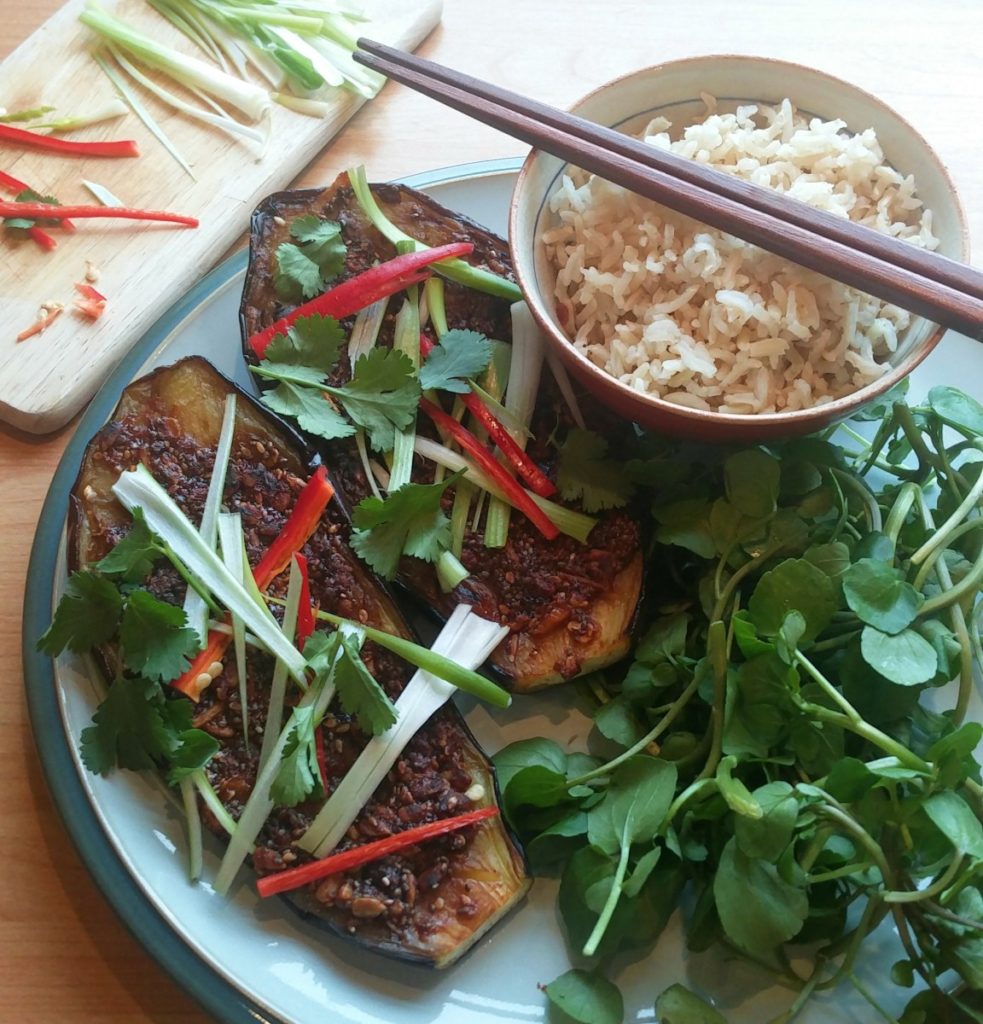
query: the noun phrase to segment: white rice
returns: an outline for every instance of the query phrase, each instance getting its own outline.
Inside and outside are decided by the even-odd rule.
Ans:
[[[555,299],[572,340],[592,361],[632,388],[693,408],[740,413],[776,412],[818,405],[854,391],[883,375],[911,316],[907,312],[793,264],[582,171],[572,171],[549,202],[555,221],[543,238],[557,277]],[[666,118],[653,119],[643,135],[647,143],[722,169],[925,248],[935,249],[931,212],[916,198],[914,181],[886,165],[873,129],[850,136],[843,121],[806,120],[786,99],[778,106],[748,105],[720,114],[712,97],[704,96],[708,115],[672,142]]]

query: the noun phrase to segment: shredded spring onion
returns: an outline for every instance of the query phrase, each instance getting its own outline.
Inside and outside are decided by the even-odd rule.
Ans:
[[[219,513],[217,526],[221,552],[223,562],[237,582],[244,585],[246,576],[252,576],[249,568],[243,559],[244,534],[240,513]],[[233,638],[245,749],[249,752],[249,731],[245,624],[240,615],[232,614]]]
[[[415,369],[419,369],[420,361],[420,322],[417,302],[411,297],[406,299],[396,318],[393,345],[394,349],[403,352],[412,362]],[[413,445],[416,434],[416,425],[415,420],[406,428],[395,432],[392,466],[390,472],[389,491],[395,491],[411,482],[414,449]]]

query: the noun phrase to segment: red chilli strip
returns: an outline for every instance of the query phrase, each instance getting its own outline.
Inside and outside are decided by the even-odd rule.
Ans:
[[[324,509],[335,491],[327,478],[325,466],[320,466],[310,478],[301,493],[292,513],[278,536],[252,573],[259,589],[265,591],[274,578],[284,569],[299,551],[317,527]],[[205,648],[199,653],[184,674],[172,683],[173,687],[196,701],[207,684],[201,678],[213,663],[222,660],[231,640],[229,633],[215,630],[208,634]]]
[[[524,514],[549,541],[559,536],[559,529],[533,501],[521,486],[483,444],[468,430],[432,402],[424,398],[420,402],[420,407],[434,422],[437,426],[443,429],[478,463],[480,467],[504,493],[515,508]]]
[[[296,626],[297,649],[303,651],[305,643],[315,630],[315,618],[310,591],[307,558],[303,555],[299,553],[294,555],[301,575],[301,585]]]
[[[17,195],[26,191],[31,191],[30,186],[11,175],[0,170],[0,184]],[[57,246],[57,242],[42,229],[35,226],[28,231],[29,235],[43,248],[50,250]],[[62,220],[59,225],[66,231],[75,231],[75,226],[68,220]]]
[[[422,825],[385,838],[367,843],[298,867],[264,877],[256,883],[260,897],[266,897],[297,888],[330,875],[352,870],[406,848],[439,836],[450,833],[499,815],[498,807],[490,806],[449,818]]]
[[[80,219],[89,218],[111,218],[170,223],[190,227],[198,227],[199,223],[197,218],[163,211],[145,210],[122,207],[82,206],[53,206],[49,204],[9,201],[0,201],[0,218],[22,217],[44,219],[54,219],[53,214],[58,214],[60,220],[64,217]]]
[[[136,142],[132,140],[100,141],[83,141],[69,140],[37,133],[5,124],[0,124],[0,142],[7,142],[72,156],[109,157],[138,157],[139,152]]]
[[[0,171],[0,184],[9,190],[18,193],[30,190],[28,185],[11,175],[1,170]]]
[[[515,441],[513,437],[476,393],[472,391],[458,396],[465,406],[482,425],[508,461],[533,492],[542,497],[548,498],[557,492],[556,485],[547,477],[533,460]],[[421,355],[426,359],[435,346],[429,338],[421,334],[420,341]]]
[[[35,225],[28,229],[28,234],[43,250],[50,251],[57,247],[57,241],[43,229]]]
[[[262,358],[268,345],[275,335],[284,334],[299,317],[318,314],[339,319],[357,312],[373,303],[421,282],[426,278],[429,266],[435,263],[468,255],[473,251],[472,243],[460,242],[404,254],[369,269],[347,280],[325,293],[300,306],[268,327],[250,337],[249,345],[258,358]]]

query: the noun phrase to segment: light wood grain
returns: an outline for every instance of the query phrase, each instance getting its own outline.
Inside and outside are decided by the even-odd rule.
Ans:
[[[983,75],[977,47],[983,35],[983,5],[976,0],[873,0],[816,0],[810,4],[756,0],[703,0],[698,4],[644,0],[615,0],[589,5],[568,0],[448,0],[442,24],[419,51],[425,55],[564,106],[597,84],[623,71],[677,57],[714,52],[755,53],[803,62],[847,79],[877,94],[917,126],[949,165],[966,206],[978,265],[983,251],[983,176],[979,171],[979,115],[983,108]],[[64,836],[35,765],[23,701],[20,662],[20,607],[31,537],[47,484],[70,431],[41,440],[0,432],[0,616],[0,743],[5,771],[0,799],[5,875],[0,891],[0,1019],[30,1024],[203,1024],[207,1019],[120,926],[95,889]],[[513,141],[391,84],[374,103],[360,111],[331,146],[298,177],[301,185],[321,184],[354,160],[364,161],[375,178],[394,177],[445,164],[515,155],[523,149]],[[0,0],[0,55],[28,36],[57,5],[51,0]],[[0,276],[8,272],[9,255],[0,253]]]
[[[191,287],[234,240],[259,199],[286,186],[366,101],[356,93],[334,89],[325,118],[311,118],[273,104],[269,114],[269,145],[236,138],[182,115],[150,95],[145,104],[194,173],[187,173],[134,116],[92,126],[72,136],[87,139],[133,138],[142,152],[138,159],[68,158],[37,150],[8,148],[4,169],[40,192],[57,196],[64,205],[93,202],[81,180],[98,181],[131,207],[169,210],[200,218],[196,229],[112,220],[81,221],[74,236],[52,229],[61,244],[49,253],[24,237],[14,248],[0,286],[0,300],[11,328],[0,330],[0,418],[19,428],[42,434],[63,425],[86,403],[121,356],[174,301]],[[86,0],[71,0],[0,65],[0,96],[11,111],[44,104],[62,107],[62,96],[84,96],[87,109],[94,110],[113,99],[113,87],[91,58],[94,35],[77,21]],[[402,3],[397,0],[369,0],[364,9],[374,18],[364,28],[404,47],[415,47],[439,21],[441,0]],[[103,316],[93,323],[67,310],[39,337],[18,344],[16,334],[35,320],[40,304],[53,300],[70,306],[74,282],[82,280],[86,259],[100,269],[99,289],[110,298]],[[121,0],[119,16],[163,44],[192,51],[178,31],[140,0]]]

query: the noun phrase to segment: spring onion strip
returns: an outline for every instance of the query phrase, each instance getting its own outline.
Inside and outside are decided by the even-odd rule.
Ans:
[[[385,315],[388,299],[381,299],[359,311],[354,324],[349,338],[348,349],[349,362],[352,368],[359,357],[366,354],[375,347]]]
[[[165,103],[178,111],[228,133],[233,136],[240,136],[262,145],[266,143],[266,137],[256,129],[243,124],[226,114],[218,114],[210,110],[205,110],[187,102],[146,75],[130,61],[111,43],[109,47],[117,62],[130,76]]]
[[[464,538],[467,526],[467,521],[475,491],[474,485],[462,478],[456,485],[451,515],[451,543],[450,550],[458,560],[462,556]]]
[[[451,550],[443,551],[437,560],[436,569],[437,578],[443,592],[449,593],[464,580],[468,578],[470,574],[468,570]]]
[[[138,32],[121,20],[112,16],[98,5],[97,0],[90,1],[79,17],[82,22],[117,46],[125,49],[149,65],[168,74],[182,84],[200,89],[234,106],[253,121],[259,121],[268,114],[270,107],[268,92],[257,85],[234,77],[200,60],[163,45],[157,40]]]
[[[227,568],[240,584],[244,584],[246,575],[252,575],[242,556],[244,537],[240,513],[219,513],[217,527],[222,559]],[[244,742],[247,754],[249,750],[249,729],[245,624],[240,616],[232,614],[233,641],[236,663]]]
[[[575,423],[581,429],[587,429],[586,424],[566,368],[555,354],[547,348],[545,352],[546,361]]]
[[[190,775],[181,779],[179,786],[186,818],[188,831],[188,856],[189,878],[194,883],[201,877],[203,858],[201,822],[198,809],[194,783]]]
[[[225,831],[231,836],[236,830],[237,824],[215,792],[208,779],[203,769],[198,769],[190,776],[205,805]]]
[[[442,276],[479,291],[517,302],[523,297],[517,285],[486,270],[473,266],[461,259],[451,259],[433,265],[433,270]],[[360,166],[347,171],[351,186],[363,211],[376,228],[394,245],[400,241],[413,242],[416,252],[430,248],[403,232],[388,220],[376,202],[368,185],[364,167]]]
[[[190,166],[173,143],[122,77],[99,53],[93,53],[93,59],[109,79],[120,96],[130,107],[150,132],[179,165],[193,180],[198,181]]]
[[[323,118],[328,116],[333,111],[333,105],[319,100],[301,97],[296,97],[289,93],[279,92],[274,92],[270,95],[274,101],[282,106],[295,112],[309,116]]]
[[[297,845],[321,858],[333,850],[412,738],[429,718],[454,694],[455,686],[423,669],[414,674],[396,702],[397,722],[384,733],[371,738],[354,764],[343,777]],[[467,605],[458,605],[439,634],[430,653],[451,659],[469,670],[483,663],[508,632],[506,628],[476,616]]]
[[[393,348],[405,354],[418,371],[420,363],[420,322],[417,302],[410,298],[404,301],[395,321],[394,331]],[[416,434],[416,423],[415,418],[406,429],[395,431],[392,467],[390,473],[389,491],[395,491],[411,482],[414,449],[413,445]]]
[[[355,441],[367,482],[374,496],[380,500],[384,500],[382,494],[376,481],[376,473],[369,458],[365,437],[365,433],[362,428],[358,428],[355,433]]]
[[[231,392],[226,398],[222,423],[217,441],[211,477],[198,531],[204,543],[211,549],[215,549],[218,532],[218,521],[234,434],[236,410],[236,396]],[[197,632],[201,646],[207,642],[208,609],[204,600],[193,588],[189,587],[183,605],[188,625]]]
[[[309,60],[314,70],[323,80],[326,85],[333,86],[341,86],[346,80],[339,70],[306,40],[290,29],[279,27],[270,27],[267,31],[273,36],[277,37],[287,46]]]
[[[251,64],[261,76],[265,79],[272,90],[277,90],[283,88],[287,79],[286,73],[282,66],[274,60],[258,45],[247,39],[235,39],[234,44],[244,57],[247,64]],[[271,92],[271,99],[276,99]]]
[[[214,883],[215,890],[222,895],[226,894],[245,859],[253,849],[256,839],[274,806],[270,793],[279,772],[285,749],[293,729],[292,721],[288,723],[275,739],[268,758],[259,771],[255,783],[227,847]],[[314,706],[313,716],[316,722],[321,719],[334,692],[333,679],[334,665],[324,676],[319,676],[300,700],[298,707],[305,708]]]
[[[310,45],[322,55],[344,78],[343,84],[367,99],[372,99],[379,92],[385,80],[382,76],[356,63],[352,58],[351,49],[323,36],[315,36],[310,39]]]
[[[439,340],[448,330],[444,291],[444,282],[440,277],[432,276],[425,281],[424,290],[428,313],[433,323],[434,330]]]
[[[130,511],[138,507],[142,509],[148,526],[164,540],[188,569],[231,613],[240,615],[248,627],[272,655],[284,661],[291,676],[303,686],[306,682],[306,663],[303,657],[266,615],[258,609],[250,593],[232,576],[181,510],[145,467],[141,463],[136,469],[122,473],[112,489],[118,500]]]
[[[417,436],[415,451],[422,457],[434,462],[452,472],[463,470],[467,479],[491,495],[505,501],[509,500],[483,472],[463,456],[430,439]],[[529,497],[563,533],[585,543],[591,531],[597,523],[596,519],[581,512],[571,509],[539,496],[527,490]]]
[[[228,73],[228,68],[224,56],[214,43],[209,35],[203,31],[194,21],[188,19],[185,14],[164,0],[147,0],[148,4],[167,20],[204,53],[213,59]]]
[[[127,115],[128,107],[120,99],[113,99],[100,108],[88,114],[79,116],[62,118],[46,122],[33,124],[30,126],[32,131],[38,131],[47,130],[53,133],[65,132]]]
[[[265,766],[272,755],[273,748],[281,730],[286,692],[287,670],[283,662],[279,660],[275,667],[270,687],[269,704],[264,730],[263,740],[259,757],[259,771]],[[290,641],[294,640],[302,585],[302,572],[295,556],[291,561],[290,572],[282,625],[283,635]]]
[[[82,184],[102,205],[110,207],[122,207],[126,205],[108,189],[97,183],[82,178]]]

